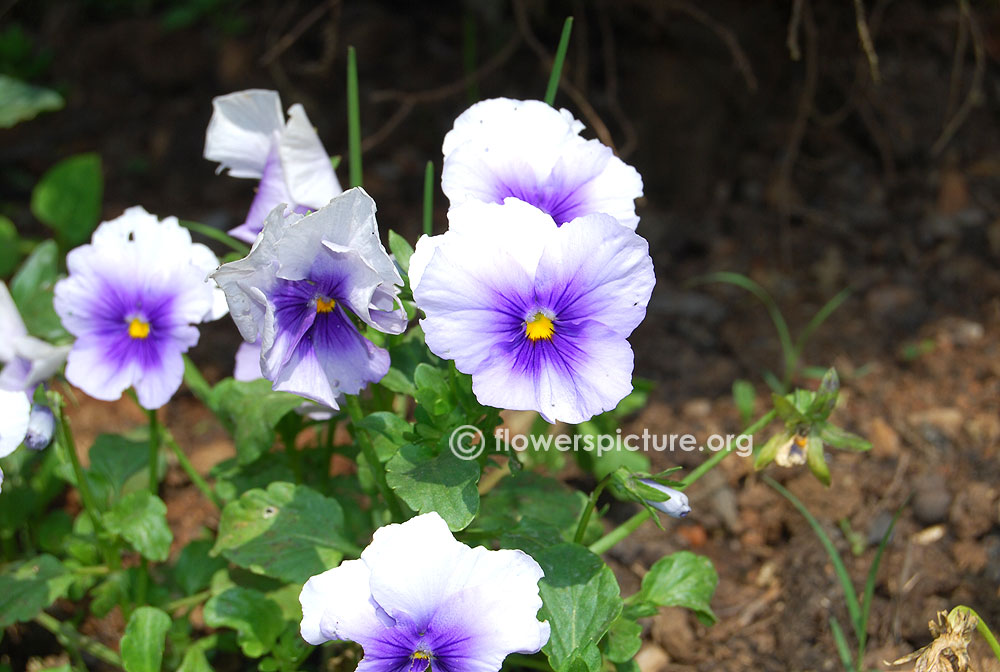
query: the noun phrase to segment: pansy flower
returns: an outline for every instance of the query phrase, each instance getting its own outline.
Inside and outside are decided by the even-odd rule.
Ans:
[[[606,212],[634,231],[638,223],[634,202],[643,192],[642,179],[638,172],[614,155],[613,150],[596,140],[587,140],[579,136],[584,127],[568,110],[557,110],[542,101],[499,98],[476,103],[456,119],[453,129],[445,136],[443,148],[442,188],[453,206],[472,200],[499,204],[510,196],[531,204],[548,214],[560,225],[584,215]]]
[[[380,241],[375,216],[375,203],[367,193],[357,187],[333,199],[330,204],[306,216],[287,212],[284,206],[276,207],[266,218],[263,230],[247,258],[223,265],[213,276],[226,293],[232,316],[248,344],[261,340],[260,369],[276,390],[292,392],[336,409],[339,394],[357,394],[366,384],[380,380],[388,371],[389,355],[361,335],[351,316],[380,331],[397,335],[404,330],[408,319],[397,295],[403,281]]]
[[[31,405],[27,395],[22,391],[0,390],[0,458],[5,457],[13,452],[23,441],[28,430]],[[3,477],[2,469],[0,472],[0,487],[2,487]]]
[[[307,642],[317,645],[329,640],[349,640],[361,644],[365,654],[358,666],[359,672],[496,672],[510,653],[536,653],[549,639],[550,624],[536,620],[541,601],[537,584],[544,574],[537,562],[520,550],[490,551],[483,547],[471,548],[455,539],[444,520],[434,512],[380,528],[358,560],[351,560],[308,580],[300,595],[303,614],[300,633]]]
[[[219,170],[227,169],[233,177],[260,179],[256,194],[244,223],[229,232],[237,238],[252,244],[262,228],[265,217],[280,203],[288,204],[292,210],[302,213],[322,207],[342,191],[329,157],[301,105],[290,106],[286,122],[278,92],[266,90],[248,90],[217,97],[213,101],[213,113],[206,134],[204,157],[220,163]]]
[[[421,322],[429,349],[442,358],[454,360],[457,370],[471,375],[474,393],[482,404],[513,410],[536,410],[549,422],[579,423],[615,407],[632,389],[633,353],[626,339],[644,317],[655,279],[646,241],[609,215],[592,213],[559,227],[547,213],[510,197],[502,205],[470,201],[449,211],[450,230],[441,236],[421,238],[410,261],[410,280],[416,304],[427,315]]]
[[[129,386],[134,387],[142,407],[152,410],[165,404],[181,385],[184,367],[182,354],[199,341],[198,323],[220,317],[226,313],[225,296],[205,279],[219,265],[216,257],[206,246],[192,243],[190,235],[173,216],[161,221],[140,207],[132,207],[117,219],[102,223],[93,234],[91,243],[72,250],[66,257],[69,276],[56,284],[54,306],[65,328],[77,339],[70,350],[65,374],[68,381],[99,400],[117,400]]]
[[[70,346],[56,346],[30,335],[5,284],[0,282],[0,364],[4,365],[0,371],[0,389],[28,391],[51,377],[64,365]]]

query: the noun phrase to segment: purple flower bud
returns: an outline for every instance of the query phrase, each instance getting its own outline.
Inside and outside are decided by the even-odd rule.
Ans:
[[[27,431],[24,443],[31,450],[42,450],[50,444],[54,433],[55,425],[55,416],[47,406],[35,404],[32,408],[30,413]]]
[[[657,501],[647,500],[647,503],[658,510],[676,518],[682,518],[688,515],[691,511],[688,498],[683,492],[671,488],[649,479],[640,479],[642,483],[669,495],[670,499],[663,501]]]

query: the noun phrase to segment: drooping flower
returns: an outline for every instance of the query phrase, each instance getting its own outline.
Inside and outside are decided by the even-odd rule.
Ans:
[[[23,391],[31,390],[38,384],[52,377],[63,366],[71,346],[56,346],[30,335],[5,284],[0,282],[0,363],[5,364],[0,371],[0,389]]]
[[[233,318],[248,344],[261,340],[260,369],[276,390],[292,392],[337,409],[337,395],[358,393],[366,384],[380,380],[389,370],[389,354],[362,336],[351,319],[350,313],[377,330],[396,335],[406,329],[406,314],[397,296],[402,280],[379,239],[373,199],[359,187],[336,197],[330,204],[308,215],[288,214],[282,206],[274,209],[265,220],[264,229],[246,258],[222,266],[213,276],[225,292]]]
[[[252,244],[262,228],[265,218],[278,204],[285,203],[295,212],[303,213],[321,208],[342,191],[327,153],[301,105],[296,103],[289,108],[286,123],[278,92],[266,90],[247,90],[213,98],[213,114],[206,133],[204,157],[220,163],[219,171],[228,168],[231,176],[261,180],[244,223],[229,232],[235,237]]]
[[[184,367],[182,354],[199,341],[199,331],[194,325],[226,314],[225,295],[206,280],[208,273],[219,265],[216,257],[206,246],[192,243],[190,235],[172,216],[161,221],[140,207],[132,207],[116,219],[102,223],[94,233],[91,243],[72,250],[66,257],[69,276],[56,284],[54,306],[66,329],[77,338],[68,356],[65,378],[91,396],[103,400],[115,400],[130,386],[135,388],[140,405],[152,410],[165,404],[181,385]]]
[[[32,450],[43,450],[51,443],[55,429],[55,416],[48,406],[36,403],[32,405],[29,417],[28,426],[24,442],[27,447]]]
[[[440,357],[454,360],[459,371],[472,375],[473,390],[482,404],[513,410],[536,410],[549,422],[579,423],[616,406],[632,389],[633,355],[627,338],[643,318],[655,279],[646,241],[608,215],[590,214],[558,227],[548,214],[511,197],[501,205],[470,201],[449,212],[450,230],[441,236],[420,239],[410,263],[410,280],[417,306],[427,315],[421,322],[428,347]]]
[[[660,491],[669,496],[669,499],[662,501],[657,501],[650,499],[645,500],[649,505],[675,518],[682,518],[687,516],[691,511],[689,500],[686,494],[678,490],[671,488],[651,479],[640,479],[641,482],[648,486]]]
[[[568,110],[557,110],[542,101],[499,98],[477,102],[456,119],[453,129],[446,135],[443,146],[442,188],[453,206],[472,200],[499,204],[511,196],[533,205],[550,215],[560,225],[582,216],[595,213],[609,214],[634,231],[638,223],[634,202],[643,192],[642,179],[638,172],[614,155],[611,149],[596,140],[587,140],[579,136],[584,127]]]
[[[14,451],[24,440],[28,428],[31,405],[27,395],[21,391],[13,391],[0,389],[0,457],[5,457]],[[2,487],[3,477],[2,469],[0,472],[0,487]]]
[[[349,640],[361,644],[365,656],[357,668],[362,672],[496,672],[510,653],[537,653],[550,637],[549,623],[537,621],[537,612],[542,605],[537,584],[544,574],[533,558],[518,550],[491,551],[481,547],[471,548],[455,539],[444,520],[434,512],[380,528],[359,559],[348,561],[308,580],[300,595],[303,613],[301,635],[311,645],[333,640]]]

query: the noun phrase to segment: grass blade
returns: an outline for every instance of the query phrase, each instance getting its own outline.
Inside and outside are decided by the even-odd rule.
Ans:
[[[349,187],[362,186],[361,132],[360,125],[360,111],[358,77],[355,48],[349,45],[347,63],[347,99],[349,166]]]
[[[813,317],[803,329],[795,344],[795,352],[796,358],[800,357],[802,352],[811,336],[840,305],[851,295],[851,288],[846,288],[840,292],[827,302]]]
[[[232,250],[245,256],[248,254],[251,248],[244,243],[213,227],[198,222],[187,220],[178,220],[183,227],[224,244],[231,248]]]
[[[746,276],[730,272],[717,272],[701,276],[691,281],[692,285],[717,282],[729,284],[739,287],[753,294],[765,307],[777,331],[784,359],[785,381],[781,394],[794,374],[797,357],[788,326],[775,301],[763,287]]]
[[[847,609],[856,635],[860,641],[861,612],[857,595],[842,559],[829,537],[815,518],[797,497],[771,478],[765,475],[763,478],[766,483],[776,490],[792,503],[795,508],[802,514],[820,540],[830,559],[836,575],[844,593]]]
[[[544,100],[549,106],[553,105],[561,77],[561,74],[572,31],[573,17],[567,17],[564,24],[559,44],[555,55],[551,72]]]
[[[433,161],[428,161],[426,165],[424,185],[423,214],[423,233],[429,236],[432,235],[433,227],[433,209],[434,187],[434,174],[435,170]]]
[[[867,642],[867,625],[878,571],[883,555],[896,524],[909,501],[909,496],[895,513],[888,528],[882,538],[875,554],[866,579],[861,605],[861,628],[858,637],[858,665],[860,669]]]
[[[835,616],[831,615],[829,621],[831,629],[838,652],[845,669],[848,672],[855,672],[856,668],[852,663],[849,648],[841,626]]]

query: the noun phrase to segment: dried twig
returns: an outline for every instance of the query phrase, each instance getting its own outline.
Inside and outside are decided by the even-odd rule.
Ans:
[[[950,116],[939,137],[931,148],[931,156],[937,156],[941,153],[964,123],[971,111],[982,99],[982,85],[985,73],[985,58],[984,39],[981,29],[974,16],[967,0],[958,0],[960,10],[959,21],[967,23],[969,33],[972,38],[972,43],[975,60],[975,66],[969,90],[961,105],[954,115]],[[956,53],[956,60],[960,57]]]
[[[873,83],[878,85],[881,81],[878,63],[878,57],[874,47],[872,36],[865,15],[863,0],[854,0],[854,4],[856,19],[856,24],[860,42],[868,62],[870,72]]]
[[[616,47],[613,29],[607,11],[607,2],[600,2],[598,6],[598,21],[601,34],[601,42],[604,65],[607,103],[609,109],[621,129],[624,136],[624,140],[619,150],[619,156],[625,158],[631,154],[637,146],[637,135],[634,126],[624,111],[618,98],[618,81]]]
[[[798,102],[796,114],[789,136],[787,147],[778,170],[776,202],[783,216],[787,217],[791,203],[791,175],[799,154],[809,118],[812,111],[818,82],[818,41],[817,30],[809,3],[802,0],[800,9],[802,24],[804,28],[805,42],[805,78]],[[796,7],[801,3],[796,2]]]
[[[803,0],[794,0],[788,27],[786,42],[792,60],[797,61],[801,59],[801,53],[799,43],[799,34],[800,30]]]
[[[752,92],[756,91],[758,86],[757,80],[752,67],[734,32],[728,27],[722,24],[701,9],[685,0],[670,0],[668,5],[678,11],[685,14],[710,29],[725,44],[731,55],[737,68],[743,76],[747,87]]]
[[[341,0],[331,0],[316,6],[300,18],[293,28],[273,43],[260,59],[259,63],[264,66],[268,66],[295,43],[329,11],[332,15],[334,25],[339,15]],[[320,63],[325,59],[321,56]]]

